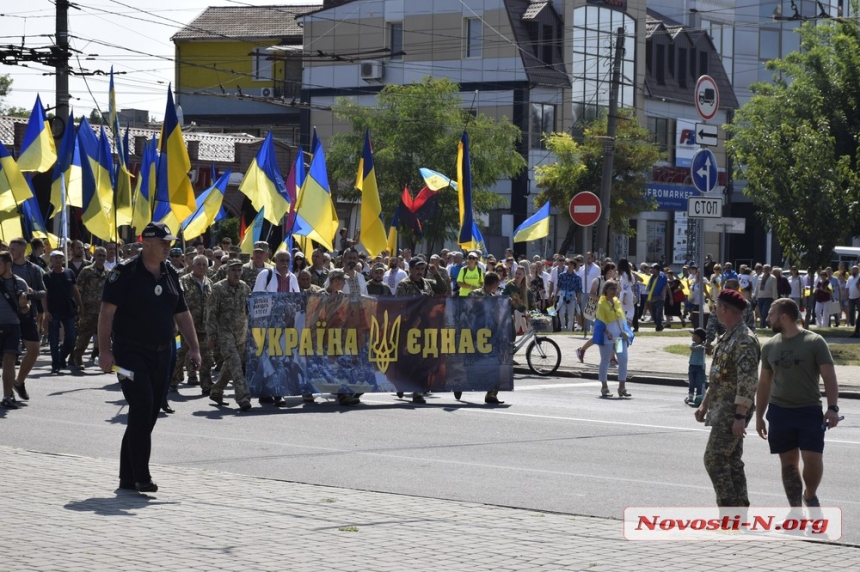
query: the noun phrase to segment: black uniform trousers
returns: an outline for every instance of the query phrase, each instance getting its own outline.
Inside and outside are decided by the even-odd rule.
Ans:
[[[175,357],[175,344],[168,344],[160,351],[156,351],[150,347],[141,347],[128,342],[115,340],[114,345],[115,364],[134,373],[134,380],[126,379],[120,381],[123,394],[128,404],[127,426],[122,441],[120,463],[120,480],[124,482],[146,483],[150,481],[149,462],[151,451],[151,434],[157,420],[168,386]]]

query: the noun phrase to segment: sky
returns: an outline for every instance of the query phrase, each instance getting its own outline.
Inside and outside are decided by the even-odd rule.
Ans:
[[[170,39],[182,26],[191,22],[209,6],[278,5],[299,5],[322,4],[321,0],[155,0],[147,0],[142,8],[135,0],[72,0],[80,9],[69,10],[70,46],[83,53],[71,61],[72,67],[108,73],[113,65],[115,72],[127,72],[115,77],[118,109],[132,108],[148,110],[150,115],[160,121],[164,113],[166,89],[174,77],[174,46]],[[53,45],[55,30],[55,4],[49,0],[30,0],[26,2],[0,0],[0,46],[21,45],[23,35],[25,47],[41,47]],[[0,65],[0,75],[9,75],[13,80],[12,91],[4,100],[4,105],[32,109],[37,93],[45,107],[53,108],[55,104],[55,77],[42,75],[53,70],[37,63],[29,67]],[[71,105],[77,117],[90,114],[97,104],[103,110],[107,110],[109,77],[97,75],[84,78],[70,76]],[[97,44],[93,40],[109,45]]]

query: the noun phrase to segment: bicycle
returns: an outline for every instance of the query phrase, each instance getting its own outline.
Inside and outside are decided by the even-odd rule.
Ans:
[[[544,376],[551,375],[557,371],[560,365],[561,357],[561,352],[559,347],[555,341],[548,337],[536,335],[531,322],[529,322],[528,328],[520,338],[512,343],[513,349],[512,355],[517,353],[527,342],[531,342],[526,349],[526,357],[527,363],[531,371],[537,375]]]

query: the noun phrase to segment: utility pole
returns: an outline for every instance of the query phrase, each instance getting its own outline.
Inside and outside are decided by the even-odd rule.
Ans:
[[[624,52],[625,32],[624,27],[619,27],[616,32],[616,40],[609,96],[609,105],[607,123],[607,132],[604,142],[604,153],[600,192],[599,196],[602,208],[602,213],[598,223],[597,246],[592,250],[598,253],[597,260],[602,260],[605,255],[605,250],[608,244],[608,235],[610,211],[609,205],[612,185],[614,152],[617,127],[618,97],[621,76],[622,60]]]
[[[69,54],[68,21],[69,0],[56,0],[56,42],[58,54],[58,60],[56,64],[56,94],[54,132],[55,138],[60,139],[65,129],[69,114]]]

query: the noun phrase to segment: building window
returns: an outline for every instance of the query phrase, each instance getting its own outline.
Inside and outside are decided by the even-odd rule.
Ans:
[[[674,44],[668,46],[668,60],[667,67],[670,77],[675,77],[675,48]]]
[[[646,221],[646,246],[647,252],[646,257],[646,261],[651,262],[657,262],[665,260],[666,252],[666,237],[667,225],[666,221]]]
[[[259,49],[254,51],[253,60],[253,77],[255,81],[269,81],[273,79],[273,60],[271,60],[271,51],[263,49]]]
[[[680,87],[685,88],[687,87],[687,52],[688,52],[686,48],[678,48],[678,74],[677,78]]]
[[[669,122],[667,118],[653,117],[648,116],[647,119],[647,126],[650,133],[652,134],[653,140],[660,148],[664,152],[668,149],[669,143]]]
[[[541,58],[544,64],[548,65],[548,66],[553,64],[553,54],[555,46],[554,28],[550,25],[543,25],[542,28],[543,32],[541,40],[541,48],[542,54]]]
[[[546,145],[543,137],[555,131],[555,106],[537,103],[531,103],[531,125],[530,148],[535,149],[546,150]]]
[[[465,21],[465,58],[482,58],[483,23],[479,18],[467,18]]]
[[[626,33],[625,48],[622,63],[621,83],[618,102],[621,107],[631,107],[635,105],[634,83],[636,79],[637,34],[636,21],[625,13],[605,7],[587,5],[574,9],[572,32],[572,112],[574,125],[594,120],[602,110],[608,107],[612,64],[617,28],[622,27]]]
[[[709,50],[700,50],[699,53],[699,71],[700,75],[707,75],[709,72]]]
[[[657,83],[660,85],[665,85],[665,46],[660,44],[656,45],[656,59],[655,66]]]
[[[402,55],[397,55],[398,53],[403,51],[403,22],[389,23],[389,45],[391,52],[391,61],[402,61]]]

